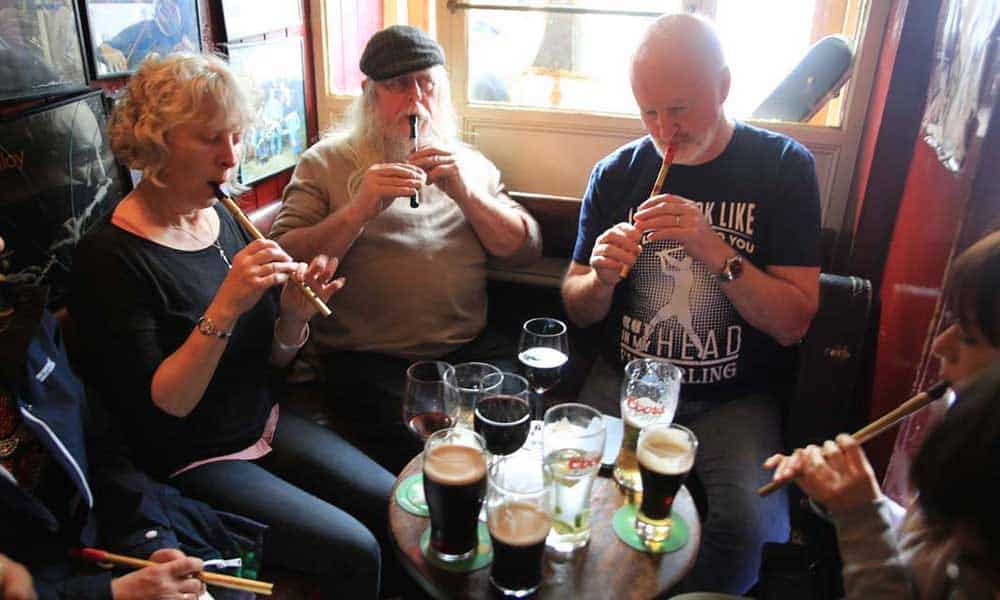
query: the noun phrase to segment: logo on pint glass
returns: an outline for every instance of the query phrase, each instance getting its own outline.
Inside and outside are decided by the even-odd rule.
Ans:
[[[658,416],[664,413],[665,407],[660,403],[658,403],[647,397],[637,397],[629,395],[626,400],[626,408],[635,413],[652,416]]]

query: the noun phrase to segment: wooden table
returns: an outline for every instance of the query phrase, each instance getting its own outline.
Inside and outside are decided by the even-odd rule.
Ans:
[[[673,553],[653,555],[635,551],[619,540],[612,527],[612,516],[625,500],[612,478],[601,476],[595,482],[592,500],[592,530],[590,543],[567,559],[547,550],[543,584],[534,597],[541,599],[592,599],[623,598],[648,599],[665,593],[692,568],[701,540],[701,524],[693,501],[686,488],[681,487],[673,507],[689,524],[689,540],[686,546]],[[489,567],[465,574],[450,573],[436,568],[425,560],[419,547],[419,537],[429,526],[429,518],[411,515],[395,503],[395,488],[407,477],[420,471],[419,455],[404,468],[394,486],[389,514],[391,529],[397,553],[405,569],[431,596],[442,599],[461,598],[500,598],[489,582]]]

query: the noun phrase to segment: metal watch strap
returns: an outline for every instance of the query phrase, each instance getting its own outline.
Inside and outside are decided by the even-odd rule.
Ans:
[[[730,282],[738,278],[742,275],[743,265],[743,257],[739,253],[725,260],[722,270],[717,276],[718,280],[724,282]]]
[[[225,339],[231,337],[232,333],[232,329],[228,330],[221,330],[212,319],[204,315],[197,321],[197,330],[204,335]]]

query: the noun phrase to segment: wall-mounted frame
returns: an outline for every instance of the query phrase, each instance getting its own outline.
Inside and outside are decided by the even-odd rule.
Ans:
[[[197,4],[197,0],[82,0],[85,6],[88,37],[88,52],[94,79],[102,79],[122,76],[133,72],[147,55],[154,53],[164,55],[179,51],[198,52],[202,49]]]
[[[245,44],[232,44],[228,46],[230,65],[248,91],[255,115],[255,122],[246,132],[243,139],[244,150],[240,173],[241,183],[248,184],[295,165],[307,142],[302,38],[292,37]]]
[[[16,117],[0,121],[0,190],[0,235],[7,241],[8,279],[19,282],[51,285],[50,306],[64,306],[73,249],[82,236],[113,209],[128,189],[121,167],[114,159],[106,135],[106,114],[100,91],[94,91],[30,110]]]
[[[74,0],[24,0],[17,2],[0,2],[0,101],[17,100],[84,91],[87,83],[79,17]]]
[[[264,2],[257,0],[222,0],[222,6],[227,39],[233,41],[248,37],[282,29],[299,26],[302,22],[301,0],[268,0]]]

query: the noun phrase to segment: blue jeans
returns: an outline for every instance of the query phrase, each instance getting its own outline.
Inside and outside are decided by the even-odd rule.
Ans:
[[[190,496],[206,502],[218,509],[245,515],[269,526],[264,539],[264,563],[317,576],[321,581],[325,597],[378,598],[383,571],[396,571],[394,564],[383,567],[383,561],[394,560],[388,535],[388,504],[394,477],[331,431],[286,411],[282,411],[273,442],[273,451],[257,461],[232,460],[209,463],[175,477],[170,482]]]
[[[787,496],[784,489],[761,499],[755,490],[770,481],[771,473],[760,466],[767,457],[783,450],[781,430],[781,408],[779,399],[769,394],[754,394],[729,400],[703,402],[681,401],[674,421],[690,428],[699,440],[694,472],[705,490],[708,507],[703,526],[702,542],[694,568],[677,591],[704,591],[743,594],[757,581],[764,541],[786,542],[790,531]],[[581,393],[580,401],[593,405],[608,414],[620,416],[619,388],[623,372],[601,357],[597,359]]]

